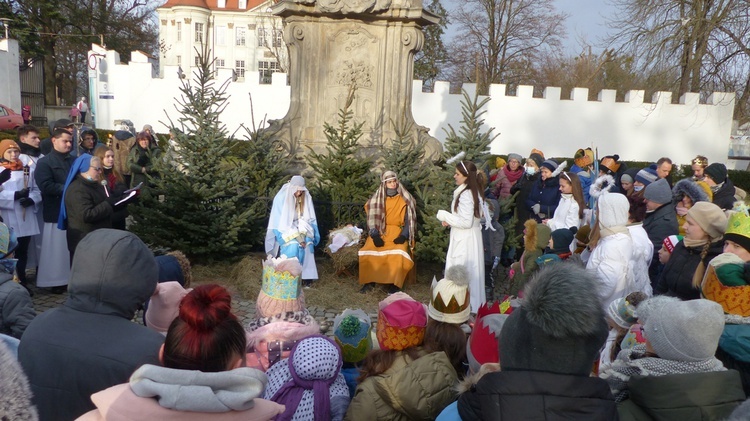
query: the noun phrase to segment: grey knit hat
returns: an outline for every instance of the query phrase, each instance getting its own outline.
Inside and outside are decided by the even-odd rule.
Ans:
[[[645,187],[644,192],[644,199],[660,204],[666,204],[671,203],[672,199],[672,191],[666,179],[660,179]]]
[[[708,235],[712,242],[723,236],[727,226],[727,217],[721,208],[717,205],[710,202],[701,201],[703,202],[696,202],[688,211],[687,215],[691,217]]]
[[[501,370],[528,370],[587,376],[607,337],[608,329],[597,288],[599,284],[597,276],[574,263],[561,262],[551,265],[546,265],[536,272],[525,288],[521,305],[511,313],[501,329],[499,340]]]
[[[517,160],[519,163],[523,163],[523,159],[521,155],[516,153],[509,153],[508,156],[508,161],[509,161],[513,159]]]
[[[657,296],[642,303],[637,307],[636,314],[643,325],[643,332],[646,339],[660,358],[671,360],[692,362],[703,361],[714,357],[720,337],[724,328],[724,314],[721,305],[713,301],[702,299],[683,301],[673,297]]]

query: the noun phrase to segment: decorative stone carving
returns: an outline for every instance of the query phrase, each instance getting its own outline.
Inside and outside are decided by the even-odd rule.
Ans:
[[[188,24],[190,24],[192,21],[192,19],[190,18],[184,18],[184,22]]]
[[[234,27],[234,23],[232,22],[228,22],[227,25],[228,29],[233,29]]]
[[[171,20],[171,25],[174,26],[176,25],[176,20],[174,19]]]
[[[161,19],[161,25],[166,26],[167,24],[167,19]]]
[[[302,154],[310,148],[320,151],[325,147],[324,123],[335,124],[352,87],[356,90],[351,106],[353,121],[363,124],[362,146],[371,149],[366,153],[376,153],[396,137],[396,127],[411,127],[412,139],[427,142],[427,155],[436,159],[442,149],[439,142],[427,133],[426,129],[414,122],[411,107],[414,54],[421,49],[424,39],[422,27],[439,22],[437,17],[422,9],[422,0],[289,0],[275,4],[272,12],[284,19],[284,40],[288,47],[290,60],[289,77],[291,88],[290,108],[283,119],[272,121],[266,130],[275,133],[288,145],[296,145]],[[304,161],[298,156],[298,163],[304,166]]]

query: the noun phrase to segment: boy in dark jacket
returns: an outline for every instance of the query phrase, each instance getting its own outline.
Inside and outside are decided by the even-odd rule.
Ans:
[[[484,254],[485,272],[485,279],[486,301],[492,301],[494,286],[494,272],[499,264],[505,238],[505,233],[503,228],[498,221],[496,209],[497,210],[499,206],[497,201],[493,199],[486,199],[489,210],[489,214],[492,219],[491,224],[495,230],[482,229],[482,234]]]

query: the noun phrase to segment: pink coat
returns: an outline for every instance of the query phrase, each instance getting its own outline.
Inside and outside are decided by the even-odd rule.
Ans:
[[[284,411],[284,406],[268,400],[257,398],[253,400],[254,404],[253,408],[245,411],[233,411],[218,413],[190,412],[171,410],[160,406],[156,399],[138,397],[132,391],[128,383],[114,386],[92,395],[91,399],[97,408],[79,417],[78,421],[129,421],[133,420],[188,421],[194,420],[231,421],[237,420],[248,421],[265,421],[272,420]]]

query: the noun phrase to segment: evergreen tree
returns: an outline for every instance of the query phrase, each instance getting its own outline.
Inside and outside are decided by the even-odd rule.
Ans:
[[[391,141],[390,145],[383,150],[382,160],[383,170],[389,170],[394,171],[398,175],[399,181],[414,196],[420,206],[421,202],[416,190],[418,186],[426,184],[429,180],[431,164],[425,161],[425,144],[416,140],[410,134],[412,123],[404,123],[404,126],[395,129],[396,138]]]
[[[486,113],[485,105],[491,100],[488,96],[479,102],[479,96],[475,94],[473,101],[465,90],[463,91],[462,110],[462,116],[461,125],[458,134],[450,124],[448,130],[446,130],[447,137],[444,146],[445,150],[444,157],[447,159],[463,151],[466,153],[464,160],[472,161],[480,168],[486,168],[486,158],[489,154],[489,147],[492,142],[499,134],[493,134],[494,128],[491,128],[485,132],[482,127],[484,123],[482,116]]]
[[[133,231],[149,244],[183,251],[193,258],[213,258],[234,255],[247,250],[251,245],[240,240],[251,238],[251,218],[254,212],[248,197],[254,192],[247,188],[255,174],[247,159],[238,159],[231,150],[234,142],[219,118],[226,105],[226,90],[229,80],[217,86],[206,49],[199,55],[199,65],[192,81],[184,80],[180,89],[182,94],[176,101],[180,115],[176,122],[170,120],[168,125],[175,136],[166,157],[170,160],[161,160],[153,163],[160,176],[151,178],[153,195],[144,195],[139,206],[133,207],[134,224]],[[264,182],[273,183],[274,176]]]
[[[327,140],[325,152],[319,153],[310,148],[306,160],[315,175],[315,181],[311,190],[315,201],[330,201],[337,205],[327,214],[316,211],[319,224],[328,229],[345,223],[364,222],[364,210],[363,206],[374,190],[377,183],[372,173],[373,159],[360,153],[362,148],[359,141],[363,134],[362,128],[364,123],[353,122],[353,113],[350,108],[354,99],[355,89],[351,87],[344,108],[338,112],[339,121],[336,127],[324,122],[324,130]],[[352,202],[357,203],[357,209],[340,204]]]

